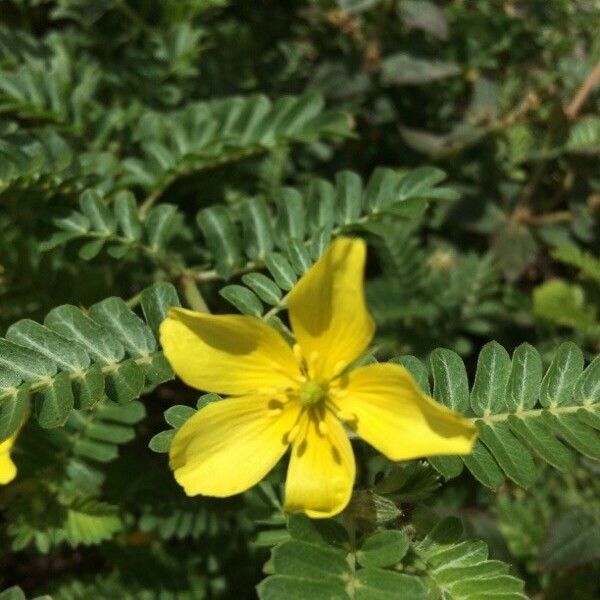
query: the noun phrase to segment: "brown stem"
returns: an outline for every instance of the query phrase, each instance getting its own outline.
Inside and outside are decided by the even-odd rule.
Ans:
[[[574,120],[577,116],[580,110],[595,87],[600,81],[600,60],[589,74],[577,93],[569,104],[563,111],[569,120]]]

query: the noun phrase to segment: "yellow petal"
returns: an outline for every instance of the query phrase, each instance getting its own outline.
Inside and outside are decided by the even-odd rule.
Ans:
[[[436,455],[469,454],[476,437],[477,429],[469,420],[460,416],[422,393],[408,371],[398,364],[370,364],[349,373],[342,383],[345,392],[335,404],[345,415],[352,414],[357,418],[349,423],[361,437],[390,459],[396,461]]]
[[[374,323],[367,310],[364,297],[363,286],[366,247],[364,241],[359,239],[337,238],[328,248],[321,257],[302,277],[292,290],[288,299],[289,316],[294,333],[311,370],[311,377],[318,379],[329,379],[354,360],[366,349],[373,335]]]
[[[11,457],[10,452],[17,436],[16,434],[0,443],[0,485],[4,485],[12,481],[16,477],[17,471],[16,466]]]
[[[209,496],[224,497],[240,493],[255,485],[275,466],[288,447],[287,434],[293,427],[299,415],[300,405],[290,402],[285,405],[277,399],[257,396],[243,396],[214,402],[203,408],[186,422],[174,437],[170,450],[170,463],[177,481],[189,496],[200,494]]]
[[[319,431],[319,424],[314,411],[305,412],[301,418],[299,434],[295,439],[287,474],[285,501],[285,511],[290,512],[303,512],[312,518],[326,518],[337,514],[343,510],[350,500],[355,476],[355,462],[351,446],[344,428],[332,414],[326,411]]]
[[[171,309],[160,327],[160,338],[165,355],[176,373],[188,385],[204,391],[236,395],[250,394],[264,388],[284,389],[294,384],[294,378],[299,376],[299,369],[291,348],[277,332],[258,318],[238,315],[212,315],[178,308]]]

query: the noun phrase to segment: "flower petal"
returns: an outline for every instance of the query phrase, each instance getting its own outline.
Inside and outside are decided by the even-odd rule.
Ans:
[[[232,315],[213,315],[178,308],[170,310],[160,329],[161,342],[165,355],[176,373],[188,385],[205,391],[236,395],[249,394],[265,388],[284,389],[292,384],[295,377],[299,377],[299,368],[290,347],[274,329],[255,317]]]
[[[306,411],[299,422],[300,429],[293,446],[287,475],[285,499],[285,512],[295,512],[302,511],[312,518],[326,518],[337,514],[345,508],[351,497],[355,474],[355,464],[353,452],[345,430],[338,420],[327,410],[322,420],[326,429],[319,430],[319,422],[314,411]]]
[[[175,478],[189,496],[200,494],[209,496],[224,497],[240,493],[248,489],[264,478],[280,459],[288,447],[287,434],[293,427],[300,412],[300,405],[290,402],[285,404],[276,399],[257,396],[243,396],[214,402],[203,408],[186,422],[176,434],[170,447],[170,465],[174,472]]]
[[[17,471],[16,466],[11,457],[10,452],[17,436],[16,434],[0,443],[0,485],[4,485],[9,483],[16,477]]]
[[[363,290],[364,269],[366,250],[364,241],[359,239],[337,238],[328,248],[321,257],[302,277],[290,293],[288,300],[289,315],[292,327],[304,356],[312,370],[311,377],[318,379],[329,379],[354,360],[366,349],[373,335],[375,324],[367,311]]]
[[[345,394],[335,403],[344,414],[353,414],[357,420],[348,422],[361,437],[390,459],[396,461],[428,456],[456,454],[463,455],[469,453],[476,438],[477,429],[469,420],[460,416],[422,393],[408,371],[398,364],[370,364],[349,373],[342,383]]]

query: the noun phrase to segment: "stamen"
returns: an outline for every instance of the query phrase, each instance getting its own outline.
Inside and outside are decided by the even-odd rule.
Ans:
[[[300,383],[305,380],[300,376],[296,376],[291,374],[283,367],[275,361],[269,361],[269,368],[274,372],[283,375],[292,382],[296,383],[296,384]]]
[[[317,427],[319,434],[323,437],[327,435],[329,430],[327,425],[325,421],[321,419],[318,423]]]
[[[292,429],[287,433],[286,437],[287,443],[291,444],[292,443],[294,442],[298,435],[300,427],[299,422],[292,427]]]
[[[280,415],[283,411],[284,407],[288,400],[281,400],[277,398],[272,398],[274,399],[269,400],[267,405],[268,409],[268,417],[274,417]]]
[[[340,420],[344,422],[358,421],[356,414],[349,412],[341,411],[337,411],[336,413],[336,417]]]
[[[272,396],[278,392],[278,391],[280,391],[275,388],[271,387],[264,387],[256,389],[256,393],[260,396]]]
[[[292,349],[294,356],[300,365],[303,361],[303,356],[301,348],[299,344],[295,343],[292,348]]]
[[[308,363],[307,368],[309,376],[312,379],[316,378],[316,367],[319,360],[319,351],[312,351],[308,359]]]
[[[348,391],[346,390],[342,390],[334,386],[333,385],[330,389],[330,397],[333,397],[337,401],[344,398],[348,396]]]
[[[334,377],[336,377],[345,369],[347,365],[347,361],[340,360],[335,364],[334,369]]]

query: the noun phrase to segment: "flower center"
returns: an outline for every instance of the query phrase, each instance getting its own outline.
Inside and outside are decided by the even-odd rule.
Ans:
[[[302,405],[307,406],[312,406],[324,399],[327,390],[325,385],[313,380],[309,380],[302,384],[299,393],[299,399]]]

